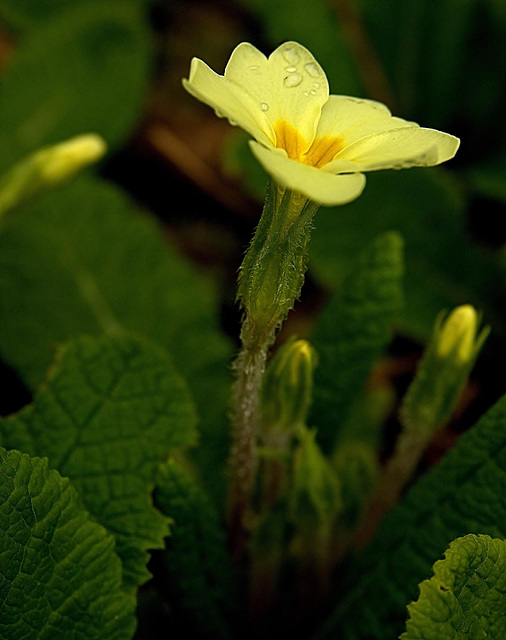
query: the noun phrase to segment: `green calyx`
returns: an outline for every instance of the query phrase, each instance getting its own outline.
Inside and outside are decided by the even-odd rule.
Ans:
[[[246,318],[243,329],[246,334],[246,342],[253,344],[261,341],[276,330],[292,308],[301,291],[307,266],[308,248],[313,217],[319,207],[318,203],[308,200],[302,195],[271,182],[269,186],[263,212],[254,237],[242,264],[239,277],[238,298],[245,312]]]

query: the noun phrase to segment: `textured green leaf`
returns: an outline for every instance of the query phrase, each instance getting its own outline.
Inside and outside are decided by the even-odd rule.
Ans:
[[[171,595],[171,604],[179,609],[185,620],[185,627],[189,626],[198,632],[205,632],[216,638],[231,638],[226,616],[232,609],[235,599],[233,595],[233,571],[230,557],[226,550],[224,536],[218,517],[206,495],[189,474],[171,460],[161,468],[155,495],[155,503],[161,512],[172,519],[171,535],[167,542],[167,547],[162,556],[167,588]]]
[[[402,306],[403,245],[402,240],[396,232],[379,235],[360,256],[338,294],[332,297],[318,319],[311,341],[319,356],[319,364],[315,371],[313,399],[310,422],[318,428],[318,437],[325,450],[331,450],[338,437],[339,428],[344,424],[354,403],[364,387],[373,364],[387,345],[391,338],[393,319]]]
[[[49,468],[46,459],[33,458],[19,452],[0,449],[0,636],[4,640],[127,640],[132,637],[135,627],[135,597],[122,590],[122,573],[121,562],[115,553],[114,540],[100,525],[92,521],[84,509],[76,492],[68,480]]]
[[[229,389],[229,345],[217,327],[218,311],[215,290],[210,281],[198,276],[165,242],[155,222],[147,216],[141,216],[119,191],[96,179],[82,178],[63,190],[46,195],[5,221],[0,238],[0,316],[3,320],[0,335],[0,350],[4,359],[15,368],[32,388],[39,383],[51,359],[53,346],[81,333],[94,334],[125,328],[144,335],[167,348],[180,371],[188,382],[202,418],[200,427],[203,446],[197,450],[201,467],[210,481],[218,483],[228,447],[226,413]]]
[[[0,440],[5,447],[19,449],[32,455],[43,455],[49,458],[51,466],[70,478],[89,512],[116,537],[117,551],[123,562],[126,584],[136,585],[149,577],[146,567],[148,549],[160,547],[167,532],[167,521],[152,506],[151,493],[159,464],[172,449],[194,443],[196,436],[194,411],[185,385],[162,350],[142,340],[124,335],[93,338],[83,337],[71,342],[62,349],[45,385],[35,398],[34,403],[15,416],[0,421]]]
[[[70,5],[50,21],[46,21],[22,41],[2,79],[0,101],[0,170],[4,170],[27,153],[41,146],[57,142],[85,132],[97,132],[111,145],[117,145],[130,131],[140,112],[147,84],[150,56],[149,36],[139,8],[134,3],[117,0],[104,0]]]
[[[471,533],[501,538],[506,537],[506,504],[504,500],[506,487],[506,395],[467,433],[459,441],[454,449],[409,492],[406,499],[387,516],[375,541],[360,557],[352,571],[352,584],[347,584],[346,593],[320,637],[344,640],[390,640],[401,632],[406,604],[417,596],[417,584],[428,577],[435,558],[440,558],[453,539]]]
[[[408,606],[410,616],[405,633],[401,635],[402,640],[503,640],[506,636],[506,617],[504,613],[506,609],[506,541],[485,536],[468,535],[452,542],[445,554],[445,558],[434,565],[434,576],[420,585],[420,598],[415,602]]]
[[[395,230],[401,234],[406,244],[405,304],[399,323],[403,331],[417,338],[426,338],[432,328],[433,320],[442,309],[451,308],[463,303],[470,303],[482,311],[496,332],[504,333],[505,329],[501,314],[494,310],[500,308],[499,294],[504,290],[504,279],[495,259],[473,243],[467,231],[467,222],[465,218],[465,203],[460,194],[457,183],[441,170],[432,168],[401,171],[386,171],[368,175],[365,191],[356,201],[339,208],[321,208],[316,217],[311,247],[310,268],[320,280],[331,286],[336,286],[342,281],[352,260],[366,243],[384,231]]]

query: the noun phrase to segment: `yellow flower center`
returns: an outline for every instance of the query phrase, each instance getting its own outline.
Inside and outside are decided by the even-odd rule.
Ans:
[[[307,146],[305,140],[293,126],[284,120],[278,120],[274,126],[274,130],[276,135],[276,147],[281,148],[285,150],[289,158],[293,159],[305,164],[320,168],[332,160],[337,153],[344,147],[343,139],[337,137],[325,136],[315,139],[309,149],[304,154],[304,150]]]

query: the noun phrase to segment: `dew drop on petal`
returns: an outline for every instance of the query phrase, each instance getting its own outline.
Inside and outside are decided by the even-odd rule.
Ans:
[[[317,93],[314,89],[310,91],[311,95],[316,95]]]
[[[314,63],[308,63],[304,67],[309,76],[315,78],[320,76],[320,73],[318,68],[316,64]]]
[[[310,92],[309,91],[305,91],[304,90],[303,95],[307,97],[310,96]]]
[[[298,73],[294,73],[284,78],[284,83],[285,87],[290,88],[298,86],[302,81],[302,75]]]
[[[259,66],[257,65],[252,65],[248,68],[252,71],[255,71],[259,69]]]
[[[287,62],[291,65],[297,64],[299,61],[299,55],[294,49],[288,48],[283,51],[283,56]]]
[[[292,73],[297,71],[297,67],[295,66],[287,66],[289,67],[285,67],[285,71]]]
[[[316,82],[314,82],[313,85],[314,88],[317,89],[320,87],[320,83]]]
[[[261,103],[261,106],[260,104],[262,111],[266,112],[264,111],[267,111],[269,109],[269,105],[266,103]]]

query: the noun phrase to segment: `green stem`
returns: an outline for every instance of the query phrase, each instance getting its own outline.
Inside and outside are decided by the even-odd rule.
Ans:
[[[246,539],[248,527],[247,521],[254,489],[257,466],[256,444],[261,387],[269,350],[275,339],[276,333],[300,294],[307,265],[307,250],[313,217],[319,205],[297,193],[281,187],[271,182],[268,189],[264,209],[253,239],[241,267],[239,279],[238,298],[244,311],[244,317],[241,333],[241,349],[235,364],[236,380],[234,391],[234,418],[232,457],[232,478],[230,494],[229,539],[232,551],[236,557],[240,556]]]
[[[252,496],[257,468],[257,454],[256,450],[257,430],[261,386],[269,349],[274,339],[275,331],[274,328],[270,335],[265,337],[262,342],[251,345],[243,341],[243,345],[235,364],[237,378],[234,389],[234,401],[235,409],[232,454],[233,476],[230,496],[231,508],[229,519],[229,533],[231,549],[235,557],[239,557],[244,546],[247,529],[247,518]],[[243,326],[247,327],[248,319]]]

